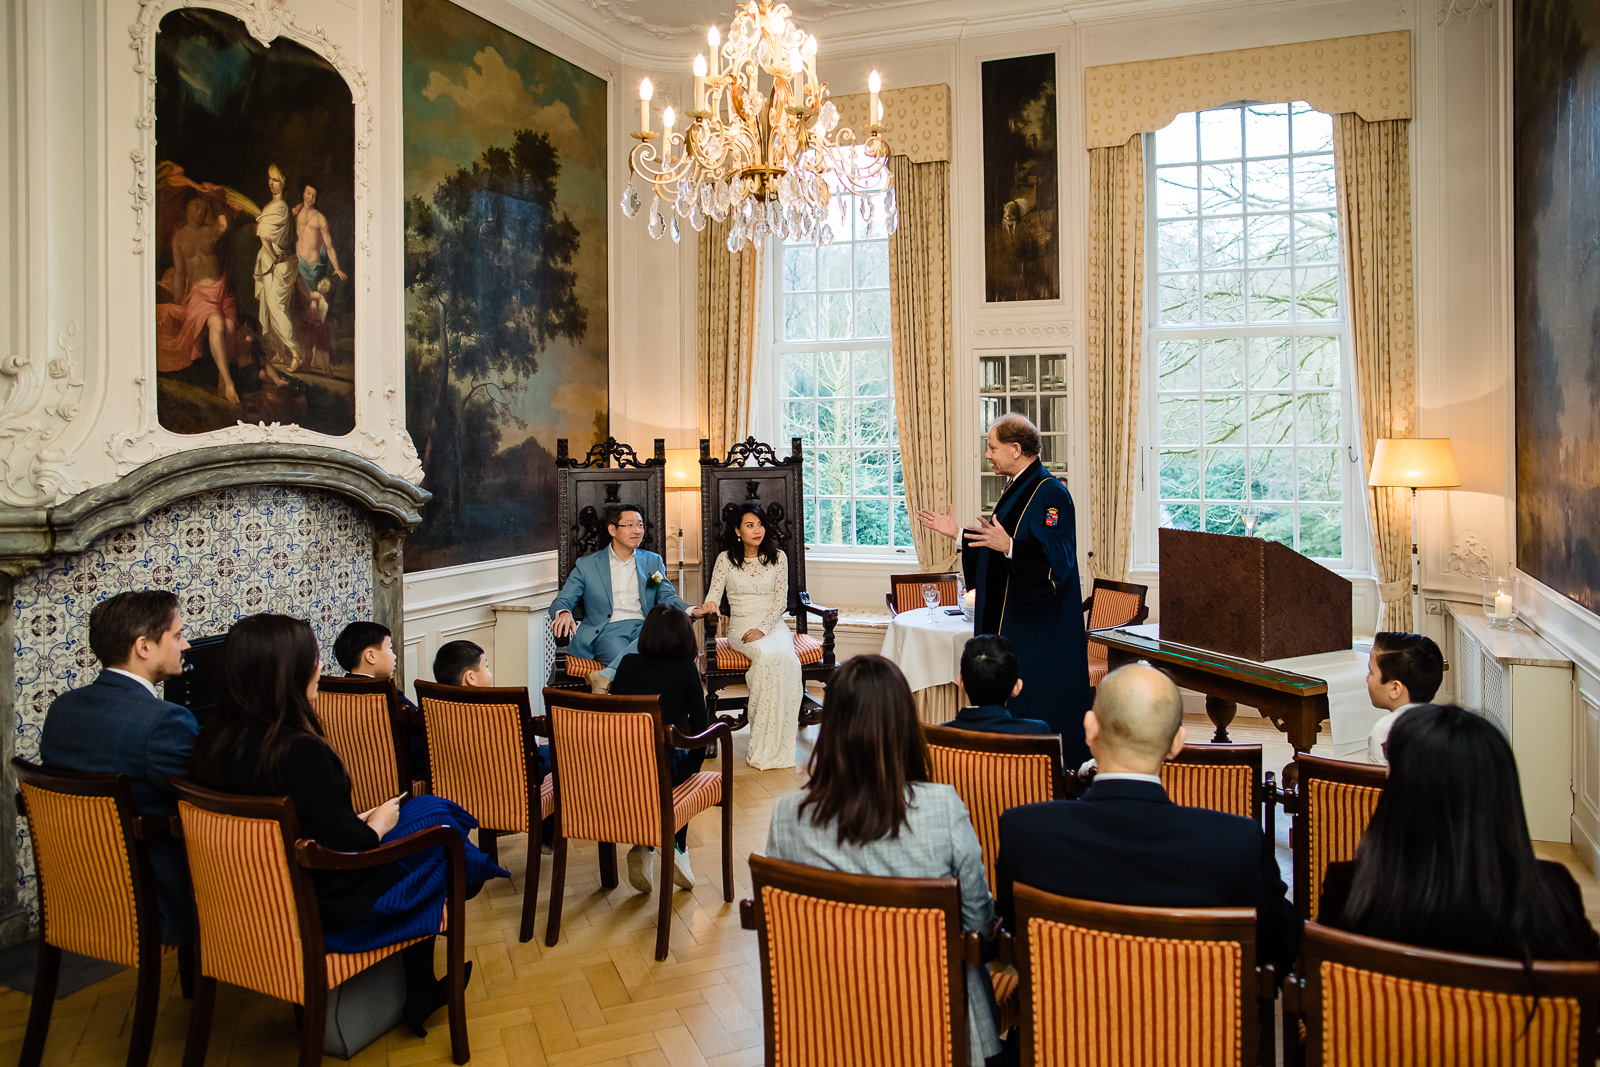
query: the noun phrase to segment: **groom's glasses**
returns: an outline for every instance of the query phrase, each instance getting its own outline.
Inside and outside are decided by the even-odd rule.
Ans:
[[[616,529],[643,529],[643,523],[625,523],[625,524],[616,524]]]

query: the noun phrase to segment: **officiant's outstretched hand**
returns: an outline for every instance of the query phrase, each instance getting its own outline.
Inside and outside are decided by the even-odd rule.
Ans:
[[[957,539],[959,532],[959,528],[953,514],[953,508],[943,514],[925,508],[917,510],[916,517],[919,524],[952,540]]]

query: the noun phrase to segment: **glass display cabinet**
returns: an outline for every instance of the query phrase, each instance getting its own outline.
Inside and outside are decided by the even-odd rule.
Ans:
[[[986,434],[989,425],[1003,414],[1014,412],[1023,414],[1038,427],[1042,437],[1041,459],[1047,469],[1063,479],[1067,475],[1068,439],[1068,359],[1065,353],[1039,354],[979,354],[981,425]],[[982,510],[987,513],[992,511],[1002,492],[1004,481],[982,457],[987,441],[981,441],[979,447]]]

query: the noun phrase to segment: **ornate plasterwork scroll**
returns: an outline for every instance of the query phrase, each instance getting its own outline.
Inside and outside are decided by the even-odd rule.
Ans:
[[[14,353],[0,361],[0,378],[8,383],[0,411],[0,503],[23,507],[47,507],[88,487],[68,472],[71,453],[61,447],[63,436],[80,415],[84,384],[79,322],[73,317],[56,336],[56,354],[47,359],[24,353]]]
[[[1180,113],[1205,109],[1240,100],[1272,102],[1303,100],[1325,113],[1353,112],[1370,121],[1411,118],[1412,79],[1409,30],[1093,67],[1085,70],[1085,111],[1088,148],[1120,146],[1134,135],[1164,128]]]
[[[973,329],[973,336],[976,341],[1071,341],[1073,334],[1073,325],[1071,321],[1057,322],[1011,323],[990,326],[978,326]]]

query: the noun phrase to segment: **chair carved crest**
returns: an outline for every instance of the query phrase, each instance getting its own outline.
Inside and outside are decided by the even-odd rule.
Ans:
[[[609,507],[621,504],[637,505],[644,510],[645,536],[641,548],[665,554],[665,439],[654,439],[652,455],[642,461],[634,447],[610,437],[593,446],[579,459],[570,455],[568,439],[558,439],[556,453],[558,481],[558,581],[564,582],[578,559],[608,545],[606,514]]]

